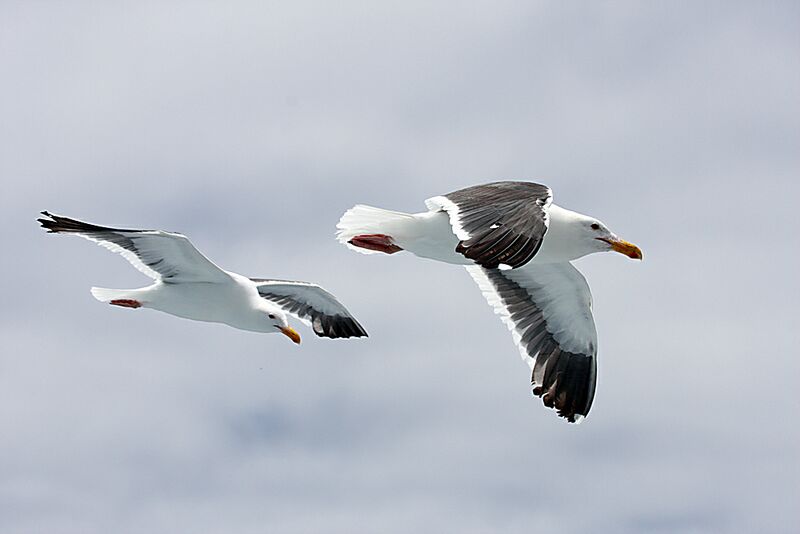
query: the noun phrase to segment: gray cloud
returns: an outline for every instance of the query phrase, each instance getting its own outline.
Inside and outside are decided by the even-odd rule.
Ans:
[[[0,361],[0,532],[526,532],[557,528],[564,532],[793,532],[800,522],[795,501],[800,435],[788,421],[797,410],[796,217],[800,130],[800,63],[793,2],[688,5],[625,3],[586,5],[513,2],[380,5],[313,3],[53,3],[5,2],[1,8],[0,161],[4,296],[0,319],[4,347]],[[529,397],[528,377],[509,336],[464,272],[409,256],[369,257],[353,254],[332,240],[337,217],[357,201],[406,211],[422,210],[424,198],[501,177],[538,179],[552,186],[558,203],[597,216],[646,251],[641,265],[608,255],[579,261],[592,287],[600,339],[600,377],[593,413],[581,427],[569,427]],[[102,307],[87,293],[90,286],[135,287],[144,281],[127,263],[83,241],[43,235],[32,219],[43,208],[98,222],[182,230],[219,264],[245,274],[315,280],[339,295],[371,333],[368,341],[318,341],[307,330],[302,344],[164,316]]]

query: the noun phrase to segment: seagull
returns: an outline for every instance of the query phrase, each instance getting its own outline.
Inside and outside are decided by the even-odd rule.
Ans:
[[[552,203],[553,196],[550,187],[532,182],[500,181],[467,188],[425,200],[428,211],[410,214],[358,204],[344,214],[337,225],[337,240],[350,248],[366,254],[408,252],[420,257],[465,266],[488,302],[508,327],[523,358],[530,366],[532,393],[570,422],[579,422],[588,414],[594,398],[596,381],[597,336],[591,309],[592,299],[588,283],[570,261],[595,252],[613,251],[641,261],[643,253],[637,246],[621,239],[596,218],[568,210]]]
[[[50,233],[76,234],[120,254],[140,271],[154,280],[151,286],[131,290],[92,288],[91,293],[99,301],[126,308],[149,308],[187,319],[225,324],[238,329],[262,333],[282,333],[299,345],[301,336],[288,324],[287,314],[293,316],[312,328],[317,336],[331,338],[367,337],[366,331],[334,296],[314,283],[246,277],[220,268],[205,256],[182,234],[156,230],[132,230],[99,226],[44,211],[38,221]]]

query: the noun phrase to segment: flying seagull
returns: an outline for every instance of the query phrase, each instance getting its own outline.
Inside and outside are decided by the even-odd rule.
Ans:
[[[48,232],[79,235],[123,256],[135,267],[156,282],[147,287],[129,290],[92,288],[91,293],[99,301],[127,308],[150,308],[180,317],[200,321],[222,323],[239,329],[263,333],[281,332],[299,345],[301,336],[287,323],[287,313],[311,327],[317,336],[332,338],[366,337],[366,331],[334,296],[319,286],[311,283],[246,277],[220,268],[203,255],[184,235],[165,231],[119,229],[94,225],[44,211],[38,221]]]
[[[552,204],[552,192],[549,187],[535,183],[503,181],[470,187],[426,200],[427,212],[411,214],[358,205],[347,211],[338,222],[337,240],[358,252],[391,254],[405,250],[420,257],[465,266],[494,310],[509,328],[523,358],[530,365],[532,392],[570,422],[578,422],[589,413],[595,393],[597,343],[590,290],[583,276],[570,262],[593,252],[614,251],[641,261],[642,253],[638,247],[619,238],[597,219]]]

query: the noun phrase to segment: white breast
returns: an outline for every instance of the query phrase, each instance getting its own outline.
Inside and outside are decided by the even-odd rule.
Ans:
[[[232,282],[227,284],[207,283],[158,284],[151,286],[150,292],[144,299],[147,307],[180,317],[198,321],[223,323],[240,329],[260,332],[270,331],[267,322],[251,301],[258,299],[255,290],[242,284]]]

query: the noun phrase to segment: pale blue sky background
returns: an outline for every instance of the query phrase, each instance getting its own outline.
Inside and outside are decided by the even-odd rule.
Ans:
[[[796,532],[798,528],[798,345],[798,199],[800,195],[800,10],[794,2],[397,2],[7,2],[0,3],[0,230],[4,305],[0,307],[0,533],[146,533],[667,532]],[[405,256],[364,257],[339,246],[332,237],[339,215],[357,201],[413,212],[429,196],[496,179],[532,179],[551,185],[560,205],[592,214],[644,249],[644,263],[606,254],[577,262],[593,289],[600,347],[599,385],[592,413],[583,426],[569,426],[530,397],[527,370],[509,336],[462,269]],[[82,240],[44,235],[33,220],[42,208],[101,223],[183,231],[217,263],[247,275],[315,280],[341,297],[372,335],[352,343],[320,340],[303,328],[304,343],[172,318],[155,312],[112,309],[91,299],[89,286],[135,287],[147,281],[121,259]]]

